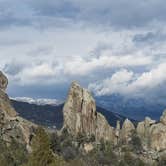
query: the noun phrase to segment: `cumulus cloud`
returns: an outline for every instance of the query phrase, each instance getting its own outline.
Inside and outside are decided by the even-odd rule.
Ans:
[[[112,77],[105,79],[100,82],[96,83],[93,83],[89,84],[89,89],[93,91],[95,94],[100,96],[105,95],[110,95],[116,93],[123,94],[121,95],[137,96],[141,95],[142,96],[147,95],[148,98],[148,93],[151,92],[162,85],[165,84],[166,80],[166,75],[164,74],[166,71],[166,63],[162,63],[155,68],[147,72],[140,74],[133,73],[132,71],[124,70],[126,69],[117,72],[112,75]]]
[[[122,69],[124,70],[121,70],[113,74],[112,77],[104,79],[102,82],[95,83],[89,84],[89,89],[95,93],[95,94],[99,96],[104,95],[110,95],[116,93],[124,93],[125,89],[125,87],[127,87],[129,83],[133,80],[134,73],[131,71],[127,71],[126,69]]]
[[[92,59],[87,61],[81,58],[73,60],[73,61],[66,62],[64,72],[71,75],[86,75],[90,73],[95,70],[108,69],[118,68],[125,67],[130,67],[143,66],[151,64],[153,60],[152,60],[153,58],[149,56],[144,56],[140,54],[139,56],[139,53],[134,56],[130,55],[116,56],[112,55],[110,51],[109,53],[108,51],[104,53],[98,58],[92,58]],[[75,70],[76,69],[78,70]]]

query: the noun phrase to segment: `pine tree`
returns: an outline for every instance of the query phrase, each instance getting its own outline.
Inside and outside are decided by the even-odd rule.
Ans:
[[[28,166],[49,166],[54,160],[54,156],[50,148],[50,145],[49,138],[47,134],[44,130],[43,128],[39,127],[36,132],[36,136],[33,138],[32,143],[32,152],[29,158]]]

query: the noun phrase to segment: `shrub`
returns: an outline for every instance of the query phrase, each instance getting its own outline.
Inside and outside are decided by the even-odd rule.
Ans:
[[[69,146],[65,148],[64,148],[62,152],[62,154],[65,160],[74,160],[77,156],[78,153],[77,153],[76,149],[70,146]]]
[[[14,140],[10,143],[11,144],[7,146],[5,140],[4,142],[1,138],[0,140],[0,165],[5,166],[19,166],[23,164],[23,163],[27,161],[27,152],[25,147]]]
[[[142,145],[140,137],[139,137],[135,131],[132,133],[132,136],[131,143],[134,151],[141,151],[142,149]]]

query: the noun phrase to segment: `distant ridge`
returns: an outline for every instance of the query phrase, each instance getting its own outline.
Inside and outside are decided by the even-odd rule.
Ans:
[[[56,99],[54,99],[40,98],[36,99],[28,97],[13,97],[12,99],[12,97],[9,99],[17,101],[24,102],[31,104],[42,105],[53,105],[54,106],[59,105],[63,103],[64,102]]]
[[[63,105],[65,104],[53,105],[48,105],[50,104],[43,105],[45,104],[41,105],[34,104],[24,101],[20,101],[11,99],[11,103],[20,116],[24,117],[26,119],[38,124],[46,126],[51,127],[61,128],[63,124],[63,111],[62,113]],[[107,120],[110,125],[115,127],[116,125],[117,120],[119,120],[121,124],[123,123],[126,118],[125,116],[122,116],[116,113],[114,113],[105,109],[101,107],[97,107],[97,112],[99,112],[105,116]],[[133,123],[137,121],[131,120]]]

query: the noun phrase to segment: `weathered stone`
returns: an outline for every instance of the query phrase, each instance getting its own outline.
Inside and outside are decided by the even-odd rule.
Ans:
[[[69,91],[68,97],[66,101],[63,109],[64,117],[64,126],[73,136],[77,136],[79,133],[83,134],[87,136],[95,136],[96,140],[98,140],[102,139],[107,140],[114,141],[114,129],[109,125],[104,116],[97,112],[96,110],[96,106],[95,101],[89,91],[81,87],[78,83],[74,82],[73,82]]]
[[[115,132],[115,139],[114,144],[117,145],[120,139],[120,121],[117,121]]]
[[[34,133],[34,131],[33,131],[37,126],[30,122],[18,116],[16,112],[12,106],[11,106],[9,97],[8,96],[5,92],[5,90],[7,86],[7,79],[0,71],[0,134],[1,138],[9,144],[13,139],[20,143],[21,143],[27,146],[28,151],[30,148],[31,135],[35,134]]]
[[[146,117],[145,120],[145,127],[147,127],[151,126],[151,125],[156,123],[156,121],[151,119],[152,118]]]
[[[94,148],[92,144],[93,143],[85,143],[84,146],[84,151],[87,153],[91,152]]]
[[[162,115],[160,119],[160,122],[165,125],[166,125],[166,110],[165,110]]]
[[[120,130],[120,124],[121,123],[117,122],[117,126],[115,129],[109,125],[104,116],[97,112],[96,111],[96,106],[95,101],[89,92],[85,89],[80,87],[80,85],[75,82],[73,82],[69,91],[68,97],[65,104],[63,109],[64,115],[64,127],[74,136],[78,136],[79,133],[83,134],[87,136],[95,136],[97,142],[101,140],[101,139],[111,141],[116,145],[120,141],[126,142],[126,143],[130,142],[132,136],[132,132],[135,131],[135,128],[133,124],[130,120],[126,119],[123,124]],[[141,139],[142,144],[144,148],[149,150],[149,148],[153,151],[157,151],[157,152],[166,150],[166,110],[161,117],[159,123],[156,123],[156,121],[146,117],[144,121],[138,123],[136,130],[138,135]]]
[[[151,140],[149,140],[151,148],[156,150],[159,151],[166,150],[166,127],[165,125],[161,123],[157,123],[157,124],[152,125],[150,129],[150,135],[149,139]]]
[[[139,122],[136,129],[137,133],[140,137],[144,137],[145,135],[145,122],[143,121],[144,122]]]
[[[0,71],[0,89],[4,91],[6,90],[8,84],[8,80],[6,76]]]
[[[126,119],[123,124],[122,127],[121,133],[121,137],[122,141],[126,142],[127,144],[131,139],[132,133],[135,129],[134,125],[133,124],[130,120]]]
[[[144,144],[144,146],[147,146],[147,148],[151,148],[157,151],[161,151],[166,150],[166,117],[166,111],[164,111],[162,117],[161,115],[160,122],[158,123],[155,122],[157,121],[151,119],[147,117],[143,122],[139,122],[137,128],[137,134],[140,136],[141,140]]]
[[[119,138],[120,134],[120,121],[117,121],[115,132],[115,136]]]
[[[0,112],[4,112],[2,113],[6,116],[13,117],[17,116],[17,114],[13,107],[11,106],[9,98],[7,94],[2,90],[0,90]]]
[[[137,134],[141,137],[139,138],[144,138],[149,139],[146,137],[149,137],[149,133],[150,127],[151,126],[156,123],[156,121],[151,119],[152,118],[146,117],[144,121],[138,123],[137,127],[136,131],[137,129]]]

